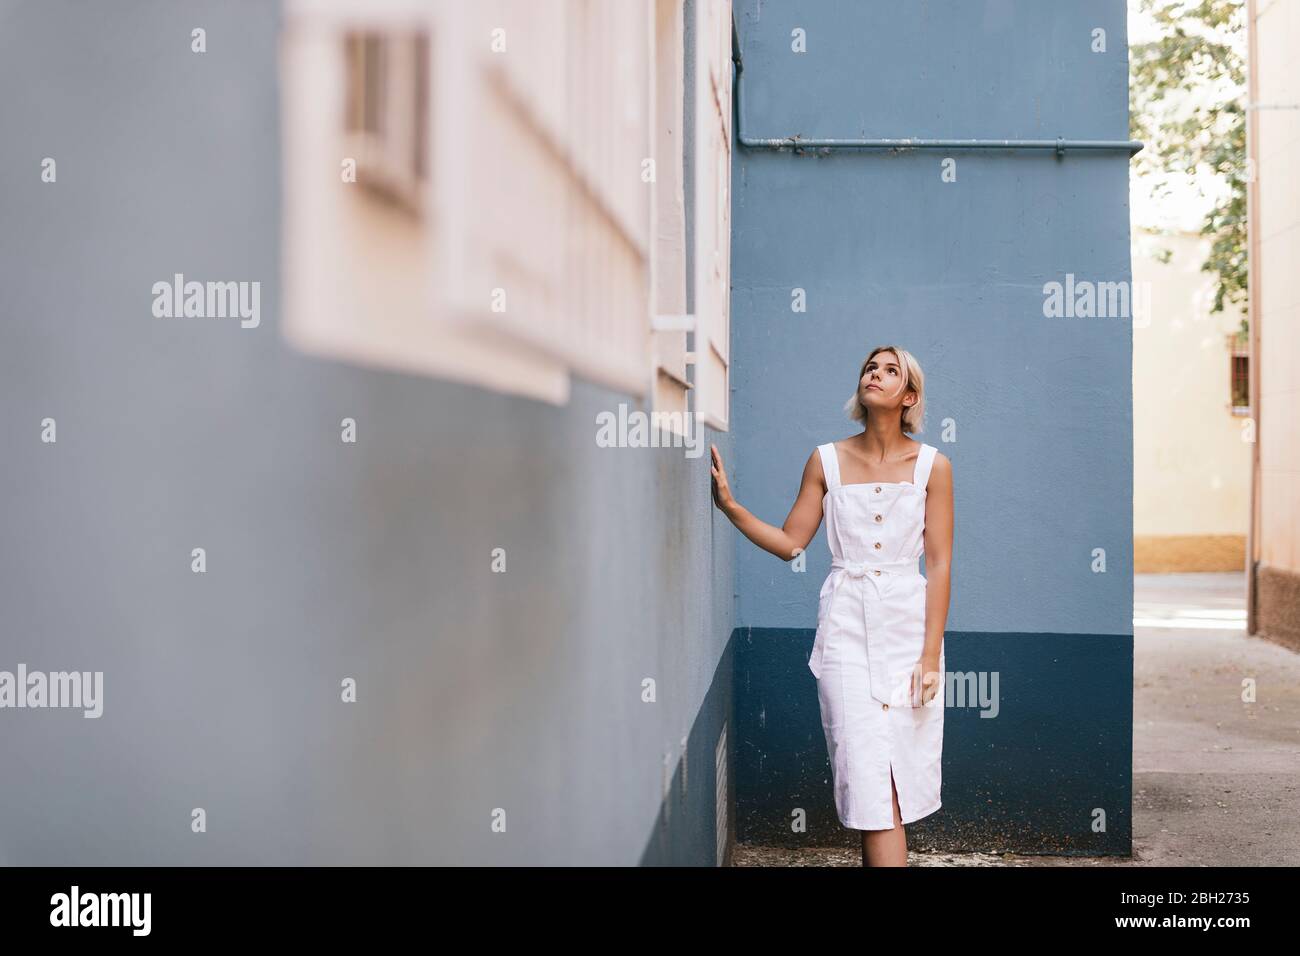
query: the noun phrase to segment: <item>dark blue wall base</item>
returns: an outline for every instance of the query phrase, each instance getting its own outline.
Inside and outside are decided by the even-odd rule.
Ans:
[[[951,698],[945,715],[942,809],[906,827],[910,849],[1081,855],[1132,855],[1132,635],[948,632],[944,640],[949,685],[972,673],[983,680],[985,706],[977,695]],[[737,628],[732,634],[735,668],[736,839],[740,842],[783,846],[860,844],[860,832],[844,829],[836,816],[815,680],[807,666],[814,636],[811,629]],[[806,814],[806,832],[795,831],[801,808]]]

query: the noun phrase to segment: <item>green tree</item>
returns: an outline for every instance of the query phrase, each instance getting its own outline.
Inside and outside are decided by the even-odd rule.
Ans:
[[[1247,180],[1252,174],[1246,159],[1246,63],[1238,43],[1245,35],[1245,0],[1135,0],[1139,8],[1150,15],[1160,28],[1160,39],[1130,46],[1130,134],[1148,145],[1135,158],[1135,171],[1154,176],[1153,195],[1162,192],[1170,175],[1212,172],[1223,178],[1230,189],[1210,210],[1199,232],[1211,239],[1211,248],[1201,270],[1215,274],[1217,282],[1213,312],[1223,311],[1225,303],[1243,303],[1247,290]]]

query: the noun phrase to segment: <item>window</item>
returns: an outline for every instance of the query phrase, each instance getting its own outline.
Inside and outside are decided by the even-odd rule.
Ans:
[[[352,31],[343,35],[346,68],[345,147],[357,163],[358,183],[417,215],[422,212],[428,175],[427,146],[429,38],[424,32],[389,35],[373,32]]]
[[[708,174],[706,201],[695,204],[696,262],[684,258],[682,184],[683,0],[425,3],[408,0],[287,0],[282,67],[284,140],[284,334],[298,348],[336,359],[442,376],[558,404],[568,401],[571,372],[666,410],[684,410],[688,391],[686,335],[693,328],[706,360],[696,365],[697,408],[719,427],[726,426],[726,303],[729,227],[725,220],[729,180],[730,2],[713,0],[694,7],[711,40],[695,79],[708,93],[709,139],[695,144],[693,176]],[[708,284],[695,316],[687,315],[683,284],[688,268],[698,289]],[[644,175],[653,158],[654,182]]]
[[[1232,415],[1250,416],[1249,365],[1249,351],[1247,335],[1243,330],[1228,337],[1230,359],[1230,390]]]

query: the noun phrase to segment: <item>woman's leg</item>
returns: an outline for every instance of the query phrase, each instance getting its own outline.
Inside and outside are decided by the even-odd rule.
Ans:
[[[891,789],[894,824],[892,829],[863,831],[862,841],[863,847],[863,866],[907,866],[907,844],[891,768]]]

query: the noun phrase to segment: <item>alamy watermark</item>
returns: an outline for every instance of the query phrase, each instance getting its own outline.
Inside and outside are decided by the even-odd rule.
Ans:
[[[260,323],[260,281],[209,281],[205,283],[196,281],[185,281],[182,273],[175,273],[171,282],[163,281],[155,282],[152,287],[154,297],[152,312],[155,317],[164,318],[192,317],[205,318],[219,318],[238,317],[242,328],[256,328]]]
[[[995,718],[1000,710],[1000,696],[999,691],[1000,671],[982,671],[954,672],[950,671],[945,673],[945,706],[950,708],[955,707],[968,707],[980,709],[980,718]]]
[[[135,936],[148,936],[151,931],[151,892],[115,893],[82,893],[78,885],[72,885],[68,893],[57,893],[51,896],[50,925],[56,927],[129,927]]]
[[[1101,317],[1130,318],[1136,327],[1142,327],[1150,323],[1151,282],[1145,281],[1095,281],[1076,278],[1073,273],[1067,273],[1064,282],[1050,281],[1043,285],[1043,315],[1050,318]]]
[[[49,708],[83,709],[85,718],[99,718],[103,711],[103,672],[54,672],[28,671],[25,664],[19,662],[16,672],[0,671],[0,708],[34,709]]]
[[[617,416],[613,411],[601,411],[596,416],[596,443],[598,447],[671,447],[686,448],[686,458],[698,458],[704,453],[704,435],[702,427],[693,413],[653,411],[648,413],[637,409],[629,411],[626,403],[619,403]]]

